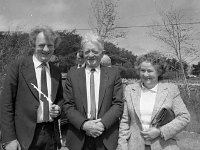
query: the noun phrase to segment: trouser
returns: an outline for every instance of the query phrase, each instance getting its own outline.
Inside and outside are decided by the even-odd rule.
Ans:
[[[90,136],[86,136],[85,138],[85,142],[83,147],[82,150],[107,150],[107,149],[103,143],[103,141],[101,137],[102,136],[95,138],[94,138]]]
[[[57,145],[55,137],[54,127],[54,123],[52,122],[49,122],[45,123],[37,123],[34,136],[33,140],[29,148],[29,150],[57,150]]]

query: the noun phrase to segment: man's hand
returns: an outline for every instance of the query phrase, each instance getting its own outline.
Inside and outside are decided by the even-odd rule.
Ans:
[[[83,125],[82,129],[87,132],[85,133],[89,136],[91,136],[95,138],[99,136],[103,133],[104,129],[104,127],[102,123],[101,122],[100,123],[101,119],[96,119],[98,120],[92,120],[86,121]]]
[[[12,140],[14,141],[9,142],[5,147],[6,150],[21,150],[21,147],[18,141],[16,140]]]
[[[145,140],[152,140],[158,137],[159,135],[160,137],[161,132],[160,134],[160,130],[154,127],[151,128],[145,131],[141,131],[141,134]]]
[[[103,123],[100,121],[95,124],[104,130],[102,132],[105,130]]]
[[[61,112],[61,108],[57,105],[53,104],[52,106],[51,104],[50,112],[49,113],[52,118],[55,118],[59,116]]]

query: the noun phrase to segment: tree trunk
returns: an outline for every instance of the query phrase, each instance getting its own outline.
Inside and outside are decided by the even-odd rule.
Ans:
[[[184,67],[182,62],[181,59],[179,60],[181,67],[181,71],[183,75],[184,86],[186,90],[188,96],[189,102],[191,98],[189,86],[187,78],[185,74]]]

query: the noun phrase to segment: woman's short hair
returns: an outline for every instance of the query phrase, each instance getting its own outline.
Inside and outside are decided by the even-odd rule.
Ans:
[[[36,40],[37,35],[41,32],[43,32],[44,35],[47,41],[49,40],[53,40],[54,41],[54,45],[55,49],[58,47],[61,41],[61,40],[58,34],[51,29],[50,27],[46,26],[37,26],[33,28],[29,34],[29,43],[32,49],[32,51],[34,51]]]
[[[135,64],[135,68],[138,75],[139,75],[140,70],[141,66],[142,63],[144,62],[148,62],[152,64],[156,70],[158,74],[158,80],[161,80],[164,73],[165,73],[166,70],[165,59],[166,61],[165,57],[158,52],[149,52],[149,53],[142,55],[138,57],[137,58]]]

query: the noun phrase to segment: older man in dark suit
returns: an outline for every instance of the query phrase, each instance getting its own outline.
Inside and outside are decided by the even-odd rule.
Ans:
[[[123,111],[122,90],[122,84],[120,76],[118,72],[115,68],[101,66],[100,63],[103,53],[103,46],[102,42],[99,37],[93,34],[89,34],[84,38],[82,42],[84,59],[87,67],[69,71],[64,88],[64,103],[63,108],[69,121],[68,131],[66,136],[66,146],[71,150],[115,150],[117,146],[118,135],[119,121]]]
[[[61,75],[57,67],[50,63],[49,61],[55,49],[59,43],[59,39],[56,33],[52,31],[49,27],[43,26],[45,27],[38,27],[34,28],[30,34],[30,43],[33,49],[33,55],[16,61],[9,66],[1,95],[1,119],[2,139],[3,147],[7,150],[56,150],[61,147],[60,140],[59,130],[58,125],[58,116],[60,115],[61,101],[63,99],[62,92]]]

